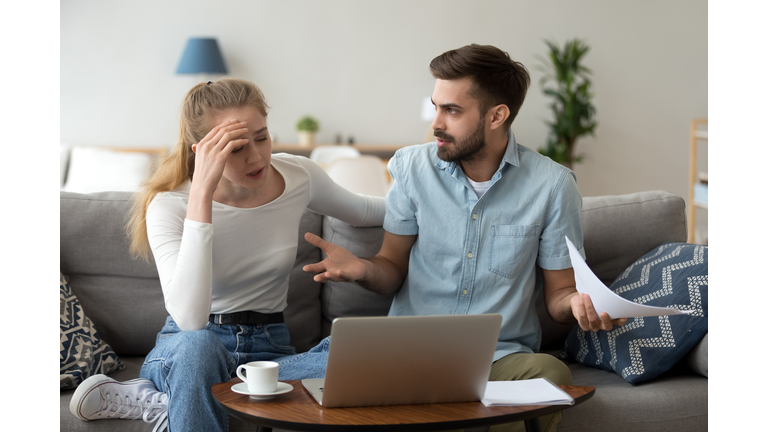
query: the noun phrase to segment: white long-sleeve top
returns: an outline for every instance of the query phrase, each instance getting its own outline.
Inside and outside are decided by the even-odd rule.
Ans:
[[[157,266],[167,311],[182,330],[197,330],[206,327],[209,315],[250,310],[265,313],[282,312],[286,306],[290,272],[295,260],[298,243],[300,218],[305,209],[340,219],[354,226],[382,226],[385,211],[384,198],[351,193],[334,183],[321,168],[307,158],[281,153],[272,155],[271,165],[285,178],[285,190],[276,200],[254,208],[239,208],[212,202],[212,223],[203,223],[185,219],[191,182],[187,182],[172,191],[160,193],[150,203],[146,215],[149,243]]]

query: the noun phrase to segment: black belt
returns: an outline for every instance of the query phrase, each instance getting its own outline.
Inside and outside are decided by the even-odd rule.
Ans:
[[[220,314],[213,314],[209,315],[209,322],[216,324],[237,324],[250,325],[267,324],[284,323],[284,318],[282,312],[268,314],[251,311],[242,311],[244,312],[239,312]]]

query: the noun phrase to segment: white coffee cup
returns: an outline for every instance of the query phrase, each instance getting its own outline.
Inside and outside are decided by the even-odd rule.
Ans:
[[[277,389],[279,363],[268,361],[257,361],[238,366],[236,372],[237,376],[246,383],[250,393],[257,394],[261,394],[274,393]]]

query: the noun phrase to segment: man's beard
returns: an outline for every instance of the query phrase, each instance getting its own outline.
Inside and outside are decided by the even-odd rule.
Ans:
[[[485,148],[486,146],[484,124],[482,120],[478,121],[476,129],[467,136],[458,140],[449,134],[439,130],[434,130],[434,136],[443,140],[449,141],[454,144],[452,148],[438,147],[437,152],[437,156],[441,159],[447,162],[470,162],[481,159],[485,156]]]

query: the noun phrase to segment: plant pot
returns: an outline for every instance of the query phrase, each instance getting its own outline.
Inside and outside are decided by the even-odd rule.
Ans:
[[[298,131],[298,137],[299,145],[302,146],[310,146],[314,144],[315,142],[315,134],[314,132],[302,131]]]

